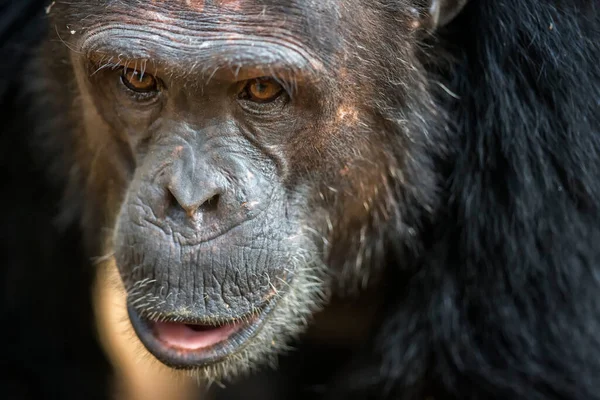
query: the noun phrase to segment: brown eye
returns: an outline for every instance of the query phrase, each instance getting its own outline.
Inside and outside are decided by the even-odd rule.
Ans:
[[[268,103],[274,101],[282,95],[283,89],[281,85],[271,78],[257,78],[249,81],[245,87],[242,96],[245,99],[258,103]]]
[[[158,84],[157,79],[153,76],[146,73],[142,74],[142,72],[132,69],[124,69],[121,78],[122,83],[130,90],[139,93],[143,93],[156,92],[158,89]]]

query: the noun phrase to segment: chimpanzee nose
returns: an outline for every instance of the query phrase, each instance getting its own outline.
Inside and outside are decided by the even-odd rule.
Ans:
[[[225,191],[224,180],[221,174],[213,167],[195,157],[181,159],[172,166],[171,173],[166,183],[166,187],[171,198],[168,208],[170,209],[169,214],[173,217],[181,213],[182,209],[188,218],[195,219],[201,218],[205,220],[210,216],[216,218],[222,214],[226,215],[223,210],[219,210],[223,205]]]
[[[195,183],[189,182],[188,184],[178,183],[172,183],[168,185],[168,189],[177,205],[184,210],[188,217],[192,218],[196,218],[198,214],[213,213],[218,210],[221,193],[219,189],[209,186],[204,188],[201,182]]]

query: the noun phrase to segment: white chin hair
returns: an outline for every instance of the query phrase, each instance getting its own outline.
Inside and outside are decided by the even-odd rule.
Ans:
[[[255,371],[263,366],[276,367],[278,355],[289,350],[288,343],[305,330],[312,316],[324,306],[330,297],[327,269],[323,261],[306,258],[302,255],[297,255],[294,259],[292,269],[294,276],[291,282],[274,297],[273,301],[275,305],[260,327],[255,336],[249,339],[241,351],[231,355],[222,361],[211,365],[187,371],[192,376],[204,382],[221,384],[225,380],[230,380],[242,375]]]

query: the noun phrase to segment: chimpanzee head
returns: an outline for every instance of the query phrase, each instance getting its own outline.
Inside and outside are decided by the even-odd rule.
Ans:
[[[71,139],[79,168],[73,175],[89,200],[84,214],[107,229],[88,229],[88,236],[105,244],[113,255],[128,293],[128,315],[139,338],[155,357],[174,368],[197,369],[212,378],[232,375],[276,354],[333,292],[355,289],[379,273],[389,246],[399,251],[418,234],[419,221],[435,207],[436,180],[431,158],[442,141],[438,126],[443,117],[437,113],[429,92],[429,83],[419,60],[421,37],[454,16],[465,1],[202,0],[186,1],[97,0],[72,2],[57,1],[50,12],[58,40],[47,50],[63,55],[55,67],[75,105],[73,120],[79,127]]]

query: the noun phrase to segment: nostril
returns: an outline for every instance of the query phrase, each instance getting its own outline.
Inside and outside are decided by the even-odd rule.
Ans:
[[[199,206],[197,212],[208,213],[217,211],[219,204],[220,199],[220,195],[219,194],[215,194],[215,195],[206,200],[206,201]]]
[[[184,212],[190,218],[195,218],[202,214],[215,213],[219,207],[220,197],[219,193],[214,194],[215,192],[203,194],[199,191],[193,191],[188,188],[184,189],[169,186],[167,192],[169,208],[171,208],[173,215],[178,214],[177,210],[181,210],[178,212]]]

